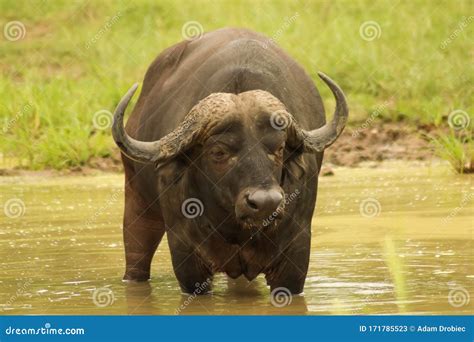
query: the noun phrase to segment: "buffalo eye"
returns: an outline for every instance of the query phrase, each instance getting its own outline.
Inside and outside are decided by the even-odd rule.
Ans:
[[[284,143],[282,144],[277,148],[273,154],[279,159],[283,158],[283,156],[285,148],[285,144]]]
[[[229,153],[222,148],[217,146],[210,149],[209,153],[213,161],[217,163],[222,163],[226,161],[229,157],[230,156]]]
[[[278,162],[279,163],[282,161],[284,153],[285,148],[285,144],[284,143],[279,146],[279,147],[275,149],[271,149],[268,153],[269,158],[274,162]]]
[[[280,157],[282,157],[284,152],[285,146],[285,144],[282,144],[277,150],[275,154]]]

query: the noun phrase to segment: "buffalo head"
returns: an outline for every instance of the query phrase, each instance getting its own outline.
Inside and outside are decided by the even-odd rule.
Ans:
[[[348,112],[346,101],[342,90],[326,75],[319,73],[320,76],[331,89],[336,99],[336,108],[332,121],[321,127],[313,130],[305,130],[300,127],[281,101],[268,92],[260,90],[247,91],[239,94],[223,93],[213,93],[194,106],[180,125],[161,139],[151,142],[138,141],[130,137],[124,130],[123,119],[126,108],[137,88],[135,84],[122,99],[116,109],[114,118],[113,131],[114,140],[124,154],[135,161],[154,164],[158,167],[183,153],[194,149],[193,162],[200,170],[198,182],[220,207],[235,213],[236,220],[245,227],[260,226],[264,220],[274,213],[276,218],[282,213],[284,206],[284,192],[281,186],[283,165],[289,153],[295,151],[315,153],[321,152],[333,143],[342,132],[347,120]]]

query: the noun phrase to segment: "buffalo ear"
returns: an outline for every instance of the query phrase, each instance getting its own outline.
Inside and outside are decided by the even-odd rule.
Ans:
[[[180,182],[184,175],[189,165],[185,161],[183,157],[178,156],[170,160],[165,163],[161,163],[156,166],[156,172],[158,176],[158,182],[160,189],[165,190],[171,186],[176,185]]]
[[[187,170],[191,165],[191,161],[198,157],[201,153],[200,147],[202,146],[194,146],[182,151],[173,158],[168,161],[162,163],[156,164],[155,169],[158,175],[159,181],[160,186],[164,186],[163,190],[172,185],[177,185],[185,174]]]
[[[306,164],[304,160],[302,151],[297,150],[293,150],[288,153],[285,157],[284,164],[283,163],[282,185],[288,184],[293,182],[298,181],[305,175],[307,169]]]

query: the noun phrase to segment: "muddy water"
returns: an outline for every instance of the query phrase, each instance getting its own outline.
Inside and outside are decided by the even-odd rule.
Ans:
[[[121,228],[123,179],[121,175],[107,175],[90,177],[36,178],[0,177],[0,203],[4,210],[0,214],[0,314],[383,314],[404,313],[427,314],[463,314],[474,313],[473,176],[456,176],[443,166],[424,167],[396,164],[374,169],[337,169],[335,176],[322,178],[313,228],[311,263],[303,296],[282,297],[272,302],[262,276],[253,282],[229,281],[223,276],[217,276],[213,295],[190,297],[181,294],[171,268],[170,256],[166,241],[159,246],[152,268],[152,279],[149,283],[129,284],[121,282],[124,262]]]

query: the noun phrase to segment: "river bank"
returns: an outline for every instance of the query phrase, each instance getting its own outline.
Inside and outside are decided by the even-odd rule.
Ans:
[[[375,168],[381,166],[384,161],[416,161],[420,165],[427,165],[434,163],[441,162],[428,138],[433,129],[417,127],[402,123],[393,123],[375,124],[365,128],[361,126],[349,127],[345,131],[333,145],[325,151],[322,175],[330,175],[336,166],[351,167],[369,166]],[[13,161],[0,163],[0,176],[38,176],[45,177],[49,176],[82,175],[94,175],[101,172],[110,172],[115,173],[123,171],[118,148],[114,148],[110,156],[103,158],[94,157],[82,166],[71,167],[67,169],[59,170],[48,168],[41,170],[32,170],[24,168]]]

